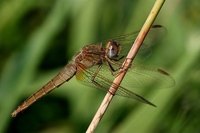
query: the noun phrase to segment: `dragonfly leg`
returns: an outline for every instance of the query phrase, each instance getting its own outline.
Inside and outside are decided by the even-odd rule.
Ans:
[[[117,62],[118,61],[119,61],[125,57],[123,56],[118,59],[111,59],[107,57],[105,58],[107,59],[106,62],[109,68],[112,75],[115,76],[119,74],[115,73],[114,72],[118,71],[121,67],[122,64]],[[116,69],[113,68],[112,64],[118,66],[118,68]]]
[[[118,60],[111,59],[107,57],[105,57],[108,62],[112,64],[116,65],[120,67],[121,65],[121,63],[115,62]]]
[[[110,94],[115,95],[110,91],[109,90],[107,87],[106,87],[102,85],[95,81],[95,78],[100,70],[102,66],[103,65],[99,65],[97,70],[94,74],[91,79],[92,83],[100,88],[101,88],[106,91],[109,91],[109,93],[112,93]],[[112,82],[109,83],[112,84]]]
[[[112,59],[115,61],[119,61],[125,57],[126,56],[123,56],[118,59]]]
[[[110,63],[106,61],[106,65],[107,64],[110,71],[113,76],[115,76],[114,72],[115,72],[119,69],[115,70]]]
[[[127,71],[129,71],[127,69],[131,68],[132,64],[132,62],[129,67],[125,67],[125,66],[127,63],[123,63],[122,67],[118,68],[122,70],[120,71],[118,71],[120,72],[115,75],[116,77],[122,73],[122,72]],[[125,61],[126,62],[128,61],[126,60],[130,58],[127,58],[126,58]],[[132,59],[130,59],[130,60],[131,60]]]
[[[106,65],[107,64],[110,71],[113,76],[116,76],[117,74],[118,73],[114,73],[119,70],[121,66],[121,64],[113,60],[110,60],[109,57],[106,61]],[[116,65],[117,66],[119,67],[116,69],[113,68],[112,64]]]

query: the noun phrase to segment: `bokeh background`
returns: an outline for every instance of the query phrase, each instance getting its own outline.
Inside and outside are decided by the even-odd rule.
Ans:
[[[105,93],[79,84],[74,78],[35,103],[26,110],[21,113],[15,118],[11,118],[12,111],[24,100],[41,87],[61,70],[74,54],[84,46],[100,40],[127,33],[140,29],[154,4],[154,0],[87,0],[1,0],[0,3],[0,132],[11,133],[11,132],[20,133],[66,133],[85,132],[101,102],[104,97]],[[168,33],[161,43],[152,48],[152,55],[143,63],[164,69],[172,75],[176,82],[175,87],[164,89],[151,88],[144,90],[136,88],[131,90],[143,96],[152,102],[157,105],[157,109],[133,100],[115,96],[106,113],[96,129],[96,133],[104,133],[108,132],[119,133],[128,132],[147,133],[172,133],[176,132],[189,133],[196,133],[200,131],[200,103],[200,14],[200,1],[194,0],[167,0],[157,18],[154,24],[161,24],[167,28]]]

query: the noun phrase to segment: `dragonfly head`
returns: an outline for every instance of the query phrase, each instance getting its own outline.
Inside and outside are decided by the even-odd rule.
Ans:
[[[119,56],[121,49],[121,45],[115,41],[113,40],[111,40],[107,42],[106,47],[106,56],[110,58],[111,59],[115,59]]]

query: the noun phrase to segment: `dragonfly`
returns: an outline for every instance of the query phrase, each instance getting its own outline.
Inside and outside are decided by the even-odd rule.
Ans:
[[[15,109],[11,115],[14,117],[20,112],[21,112],[27,108],[39,99],[64,83],[69,81],[72,77],[76,76],[77,81],[85,85],[102,90],[108,92],[113,80],[117,76],[122,64],[132,45],[139,32],[138,31],[127,34],[115,37],[108,39],[89,45],[84,46],[72,59],[59,73],[46,84],[28,98],[20,105]],[[121,96],[134,99],[139,101],[151,105],[156,106],[141,96],[127,89],[127,87],[134,88],[147,88],[152,85],[158,85],[161,87],[172,87],[174,84],[174,79],[168,73],[161,69],[136,63],[133,62],[131,66],[128,70],[121,84],[115,94]],[[148,34],[143,42],[142,46],[137,54],[136,59],[141,60],[147,58],[151,53],[150,47],[159,42],[162,37],[166,34],[166,28],[160,25],[153,25],[150,29]]]

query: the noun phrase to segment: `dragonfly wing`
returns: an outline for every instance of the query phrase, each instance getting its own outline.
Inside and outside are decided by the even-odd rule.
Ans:
[[[115,77],[111,75],[110,71],[109,71],[107,66],[104,63],[98,73],[94,79],[94,81],[91,80],[95,73],[97,72],[98,66],[95,66],[91,68],[85,69],[79,69],[76,75],[77,80],[81,83],[87,86],[102,90],[107,92],[109,89]],[[150,105],[154,106],[156,106],[144,98],[133,92],[132,92],[121,86],[119,86],[117,92],[114,94],[121,96],[134,99],[139,101]]]
[[[157,44],[163,39],[167,32],[166,28],[162,26],[158,25],[155,25],[150,29],[141,46],[136,56],[135,61],[142,61],[149,57],[150,56],[152,51],[151,48],[153,46]],[[136,34],[127,34],[127,35],[124,40],[119,40],[119,42],[122,46],[122,49],[121,54],[125,56],[127,55],[135,40],[139,32],[134,33]],[[115,40],[118,41],[118,39]]]
[[[141,102],[144,103],[151,105],[156,107],[157,106],[147,100],[141,96],[129,90],[128,90],[121,86],[120,85],[116,93],[116,95],[118,95],[124,97],[131,98]]]
[[[173,78],[166,72],[160,69],[149,66],[138,64],[132,64],[131,68],[129,69],[124,78],[121,85],[128,86],[136,88],[148,88],[153,85],[156,85],[161,88],[168,88],[174,86],[175,82]]]
[[[77,81],[78,81],[83,84],[87,86],[91,87],[105,91],[108,91],[109,88],[112,83],[113,79],[114,81],[114,75],[113,77],[108,69],[104,69],[105,64],[104,66],[103,64],[101,68],[98,72],[98,66],[94,66],[90,68],[85,69],[79,68],[76,74],[76,77]],[[94,80],[93,78],[95,74],[96,73],[97,73],[97,72],[99,73],[95,76]]]
[[[166,34],[167,32],[166,28],[160,25],[154,25],[149,31],[139,50],[135,59],[134,60],[138,61],[136,60],[142,61],[148,57],[151,53],[151,47],[159,43]],[[139,32],[140,31],[135,31],[137,32],[134,32],[127,34],[115,37],[109,39],[103,40],[100,42],[94,43],[99,45],[101,44],[105,47],[107,42],[111,40],[113,40],[120,44],[122,47],[119,58],[124,57],[126,57],[136,38]],[[119,60],[122,62],[123,62],[123,60]]]

